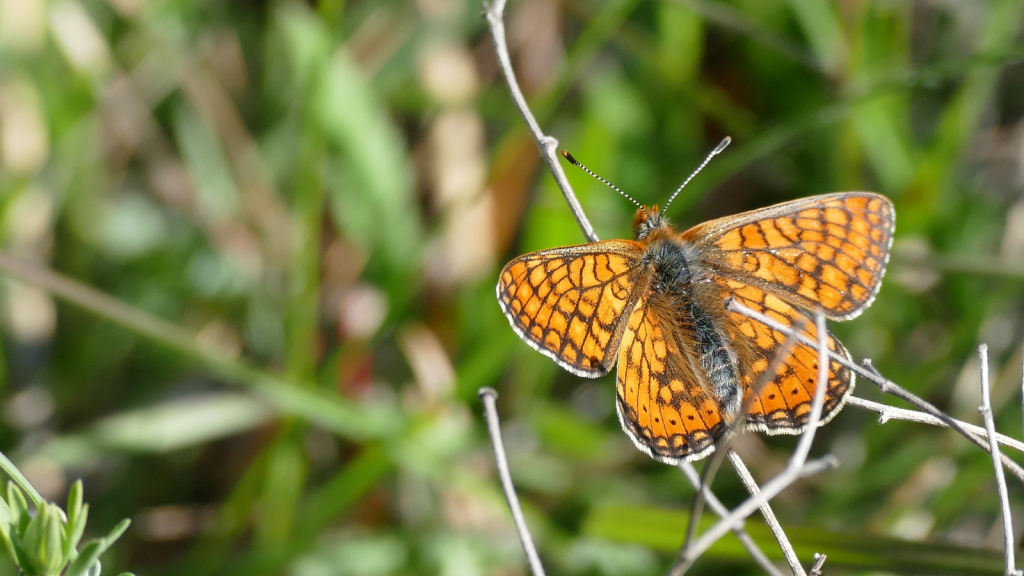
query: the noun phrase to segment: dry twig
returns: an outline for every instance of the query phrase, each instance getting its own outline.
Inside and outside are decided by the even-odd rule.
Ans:
[[[811,567],[808,573],[808,576],[822,576],[821,570],[827,557],[826,555],[816,553],[814,557],[814,562]]]
[[[725,455],[729,455],[730,461],[743,481],[751,495],[756,495],[759,491],[756,483],[743,462],[729,447],[736,433],[741,431],[740,426],[745,424],[744,415],[753,401],[770,379],[770,375],[775,373],[789,356],[796,344],[796,338],[788,336],[768,368],[758,380],[750,393],[746,395],[737,412],[737,416],[728,422],[725,430],[715,442],[715,449],[711,457],[704,467],[701,474],[701,487],[710,485]],[[791,567],[796,566],[793,573],[798,574],[801,569],[794,553],[785,537],[778,538],[782,529],[770,508],[765,502],[764,516],[779,541],[783,553]],[[697,524],[703,512],[704,496],[705,491],[701,489],[695,492],[692,502],[687,531],[683,547],[688,548],[696,535]]]
[[[818,332],[818,340],[816,344],[819,360],[818,382],[807,424],[785,469],[761,488],[761,493],[753,495],[702,535],[689,546],[683,546],[669,573],[671,576],[680,576],[685,573],[695,560],[727,532],[773,497],[798,479],[837,466],[837,461],[831,455],[808,463],[807,458],[819,424],[827,387],[828,365],[827,332],[823,313],[819,312],[815,315]],[[803,574],[803,569],[799,568],[799,574]]]
[[[983,344],[978,347],[980,363],[982,403],[978,410],[982,415],[987,433],[993,464],[998,492],[1000,499],[1004,541],[1005,575],[1012,576],[1018,574],[1015,563],[1015,545],[1012,524],[1012,519],[1004,473],[1000,458],[1001,454],[996,439],[994,420],[991,407],[989,378],[988,351],[987,345]]]
[[[544,576],[544,570],[521,509],[519,501],[511,476],[500,430],[500,423],[496,408],[497,393],[493,388],[486,387],[479,389],[478,394],[484,406],[484,414],[495,457],[497,468],[504,493],[533,576]]]
[[[777,541],[789,566],[795,576],[803,576],[804,572],[794,549],[767,500],[761,499],[760,508],[762,515]],[[730,449],[728,455],[732,464],[748,492],[755,498],[760,495],[760,488],[753,476],[740,457]]]
[[[494,0],[484,5],[486,17],[494,43],[495,52],[502,73],[516,106],[537,142],[543,157],[583,233],[589,242],[597,242],[598,238],[569,183],[559,160],[557,139],[544,133],[530,109],[515,77],[506,41],[503,14],[506,0]]]
[[[721,518],[725,518],[729,512],[705,483],[690,462],[683,461],[679,466],[696,491],[702,492],[710,509]],[[732,529],[734,533],[760,567],[771,576],[782,576],[782,574],[768,558],[744,529],[742,523]]]
[[[847,398],[847,405],[879,413],[878,423],[883,424],[893,419],[921,423],[943,427],[948,427],[946,423],[941,419],[923,412],[896,407],[853,396]],[[999,444],[1019,451],[1024,452],[1024,442],[1015,439],[996,432],[995,438]],[[988,434],[985,428],[961,421],[955,420],[962,427],[973,433],[986,438]]]

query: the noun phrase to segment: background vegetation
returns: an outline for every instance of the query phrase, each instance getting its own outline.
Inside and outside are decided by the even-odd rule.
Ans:
[[[382,1],[0,0],[0,234],[4,251],[60,273],[39,278],[50,290],[3,275],[0,445],[45,497],[63,502],[72,481],[81,477],[91,509],[88,537],[102,536],[125,516],[134,524],[105,557],[105,566],[149,574],[439,575],[524,574],[524,563],[499,491],[475,395],[480,385],[498,388],[512,468],[548,569],[557,574],[659,574],[681,539],[690,490],[679,472],[637,453],[617,426],[611,380],[581,381],[528,348],[511,332],[494,299],[495,272],[513,254],[583,241],[500,80],[479,5],[471,0]],[[735,143],[685,190],[669,214],[680,226],[797,197],[839,190],[876,190],[895,200],[898,236],[886,283],[872,308],[854,322],[832,327],[856,358],[871,357],[883,373],[960,418],[979,423],[977,342],[991,345],[997,424],[1008,435],[1020,433],[1021,345],[1024,323],[1024,0],[954,2],[770,0],[516,0],[508,7],[509,40],[521,82],[541,123],[583,162],[647,204],[662,201],[726,133]],[[815,451],[836,453],[843,466],[785,491],[775,508],[800,553],[827,552],[829,572],[1002,572],[997,502],[989,457],[952,433],[847,409],[821,432]],[[628,237],[632,205],[578,171],[568,173],[601,238]],[[780,469],[793,439],[746,435],[736,447],[762,480]],[[697,573],[755,573],[731,536],[698,563]],[[729,503],[744,495],[736,478],[723,471],[715,489]],[[1024,490],[1010,479],[1017,528],[1024,525]],[[748,528],[769,553],[776,548],[755,517]],[[863,383],[856,394],[878,400],[878,391]]]

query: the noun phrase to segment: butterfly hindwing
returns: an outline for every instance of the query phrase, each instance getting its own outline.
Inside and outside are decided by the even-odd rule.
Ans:
[[[622,426],[638,448],[659,461],[670,464],[702,458],[714,450],[714,442],[724,429],[725,423],[720,403],[712,396],[712,389],[694,367],[700,367],[700,360],[694,354],[692,329],[664,319],[665,308],[651,302],[663,296],[658,294],[649,294],[639,300],[629,317],[620,346],[616,388],[616,409]]]
[[[809,416],[812,400],[818,384],[818,354],[816,348],[800,342],[791,343],[789,353],[776,360],[785,346],[787,335],[760,322],[738,313],[731,312],[732,348],[738,357],[740,378],[748,405],[746,417],[748,429],[762,431],[772,434],[798,434],[803,431]],[[727,279],[717,279],[718,283],[726,288],[726,294],[745,306],[801,333],[815,342],[818,337],[814,321],[808,314],[772,294],[753,286]],[[828,422],[841,408],[856,383],[852,370],[829,358],[827,385],[820,424]],[[849,354],[839,341],[828,334],[826,343],[830,351],[849,358]],[[765,374],[774,363],[777,367],[771,375]],[[759,391],[754,389],[761,383]],[[755,395],[751,401],[746,398]]]
[[[536,349],[554,359],[560,365],[578,376],[595,377],[608,373],[615,364],[616,354],[625,324],[624,320],[638,298],[637,285],[643,283],[646,273],[640,265],[644,247],[636,241],[612,240],[540,251],[521,256],[509,262],[501,272],[497,289],[498,301],[515,331]]]

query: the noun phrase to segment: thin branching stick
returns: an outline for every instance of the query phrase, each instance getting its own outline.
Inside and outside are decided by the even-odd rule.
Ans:
[[[727,421],[726,429],[715,441],[715,449],[701,473],[701,486],[710,485],[726,454],[731,453],[730,446],[735,434],[742,431],[740,427],[746,423],[744,416],[762,389],[790,355],[797,341],[794,337],[788,336],[768,368],[759,378],[755,385],[744,398],[735,416]],[[692,502],[688,528],[683,547],[689,546],[696,535],[697,523],[703,511],[703,490],[697,490],[694,495]]]
[[[827,558],[828,557],[824,554],[815,553],[814,561],[808,573],[808,576],[822,576],[821,570]]]
[[[858,375],[879,386],[882,392],[898,397],[941,420],[945,425],[954,430],[985,451],[990,453],[990,447],[984,438],[986,434],[977,435],[969,431],[962,424],[923,399],[877,373],[856,364],[841,354],[829,352],[830,358],[852,370]],[[733,300],[729,299],[726,304],[727,309],[734,311],[759,321],[784,334],[796,333],[790,328]],[[1017,478],[1024,482],[1024,468],[1004,455],[1000,455],[1003,463]],[[805,344],[814,345],[813,340],[801,334],[796,335]]]
[[[485,387],[479,390],[478,394],[484,406],[484,414],[495,457],[497,468],[503,491],[505,496],[533,576],[545,576],[544,569],[525,521],[516,491],[512,480],[500,429],[500,422],[496,407],[497,392],[493,388]]]
[[[818,341],[816,347],[819,359],[818,381],[806,426],[786,467],[782,472],[761,487],[761,493],[750,497],[728,515],[699,537],[691,546],[682,548],[670,571],[670,576],[680,576],[686,572],[695,560],[734,526],[759,508],[762,502],[770,500],[798,479],[837,466],[837,460],[831,456],[809,462],[807,458],[819,424],[827,386],[828,366],[827,333],[824,316],[820,311],[816,314],[816,323],[818,327]]]
[[[739,427],[745,424],[745,414],[762,389],[790,355],[797,342],[794,337],[788,335],[769,367],[759,378],[756,384],[746,396],[740,406],[735,417],[728,421],[725,431],[715,442],[715,451],[701,472],[701,487],[710,485],[725,455],[729,455],[730,459],[751,495],[755,494],[759,489],[743,462],[729,447],[736,433],[742,431]],[[683,547],[688,548],[696,535],[697,524],[703,512],[704,490],[698,490],[694,495],[692,502],[688,528]],[[796,557],[784,536],[778,540],[788,563],[793,567]],[[771,524],[775,517],[769,506],[765,517],[777,538],[782,529],[779,523]]]
[[[709,508],[721,518],[725,518],[729,511],[703,481],[691,462],[682,461],[679,467],[695,489],[702,491]],[[783,576],[782,574],[748,534],[742,524],[731,529],[751,556],[763,570],[771,576]]]
[[[484,4],[485,15],[489,25],[494,44],[495,53],[502,73],[516,106],[536,141],[544,159],[584,235],[589,242],[597,242],[598,238],[589,220],[584,212],[569,183],[559,160],[557,139],[544,133],[532,113],[520,88],[513,70],[506,40],[503,13],[506,0],[494,0]]]
[[[763,517],[775,537],[794,576],[806,576],[803,568],[790,541],[767,500],[761,500],[760,509]],[[755,479],[745,464],[735,451],[729,449],[728,456],[730,461],[748,492],[755,498],[760,494],[760,488]]]
[[[1012,523],[1012,518],[1004,473],[1000,458],[1001,454],[995,438],[995,426],[991,407],[990,394],[988,355],[988,348],[986,344],[981,344],[978,349],[980,363],[982,404],[979,408],[988,434],[988,438],[998,492],[1000,500],[1004,543],[1005,576],[1013,576],[1017,574],[1015,559],[1015,544]]]
[[[759,509],[761,500],[770,500],[776,496],[795,481],[834,468],[839,464],[837,460],[833,455],[828,455],[819,459],[809,461],[798,466],[792,458],[784,471],[762,486],[760,495],[750,498],[731,511],[730,514],[700,536],[691,547],[692,558],[684,559],[681,571],[675,567],[670,572],[670,576],[678,576],[685,573],[692,561],[701,555],[734,526]]]
[[[943,427],[948,427],[946,423],[941,419],[923,412],[891,406],[850,395],[847,400],[847,405],[868,410],[878,413],[878,423],[883,424],[890,420],[900,420],[926,424]],[[1024,452],[1024,442],[996,432],[995,439],[999,444],[1019,451]],[[957,420],[958,424],[973,433],[987,438],[988,434],[984,427]]]

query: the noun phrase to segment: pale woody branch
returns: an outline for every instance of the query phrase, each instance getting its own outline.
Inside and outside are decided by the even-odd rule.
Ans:
[[[708,505],[714,513],[723,519],[729,512],[704,482],[691,463],[685,461],[678,465],[694,488],[701,492]],[[732,530],[737,537],[760,567],[771,576],[782,576],[781,572],[776,568],[744,529],[742,523]]]
[[[816,315],[818,339],[815,346],[818,352],[819,364],[817,384],[806,426],[785,469],[734,510],[693,542],[683,546],[670,572],[670,576],[680,576],[685,573],[695,560],[726,533],[759,508],[765,507],[767,502],[798,479],[835,467],[838,462],[831,456],[809,462],[807,460],[821,417],[827,385],[829,361],[828,361],[827,334],[824,315],[820,311]],[[801,576],[805,574],[798,562],[794,569],[794,574]]]
[[[982,415],[987,433],[1001,507],[1001,512],[1004,542],[1005,576],[1014,576],[1018,574],[1015,563],[1015,543],[1012,525],[1012,519],[1004,473],[1001,463],[999,447],[996,438],[994,420],[991,408],[989,378],[988,353],[987,345],[983,344],[978,348],[980,363],[982,403],[978,410]]]
[[[760,509],[763,517],[776,539],[791,570],[795,576],[803,576],[804,572],[794,549],[780,522],[779,522],[767,500],[760,501]],[[745,464],[735,451],[729,449],[728,456],[730,461],[748,492],[756,498],[759,494],[761,489]]]
[[[949,427],[943,420],[926,413],[887,405],[853,396],[847,398],[847,405],[879,413],[878,423],[883,424],[893,419],[927,424],[936,426]],[[1015,439],[996,432],[995,438],[999,444],[1024,452],[1024,442]],[[957,420],[962,427],[973,433],[984,437],[988,435],[985,428]]]
[[[823,554],[816,553],[814,558],[814,562],[811,567],[808,573],[808,576],[822,576],[821,570],[827,557]]]
[[[543,157],[584,235],[589,242],[597,242],[598,238],[589,220],[584,212],[567,179],[559,159],[557,140],[543,132],[531,111],[521,90],[513,70],[506,40],[503,18],[505,0],[494,0],[490,3],[485,2],[485,13],[494,43],[495,53],[502,73],[516,106],[537,142]]]
[[[758,485],[738,455],[729,448],[732,440],[745,422],[741,415],[747,412],[750,405],[770,379],[769,375],[775,373],[790,355],[797,342],[795,337],[787,337],[783,345],[778,351],[770,366],[758,380],[741,404],[736,417],[732,418],[721,435],[715,442],[715,451],[704,466],[700,478],[700,487],[710,486],[724,457],[728,455],[731,463],[750,494],[756,496],[759,492]],[[767,501],[762,504],[762,514],[777,540],[785,558],[795,576],[802,576],[803,570],[794,550]],[[696,536],[697,524],[702,514],[705,490],[696,490],[692,500],[689,524],[683,546],[684,549],[688,548]]]
[[[533,576],[545,576],[544,569],[525,521],[516,491],[511,476],[500,430],[500,423],[496,408],[497,392],[490,387],[480,388],[478,394],[484,406],[484,414],[495,457],[498,472],[502,487]]]

